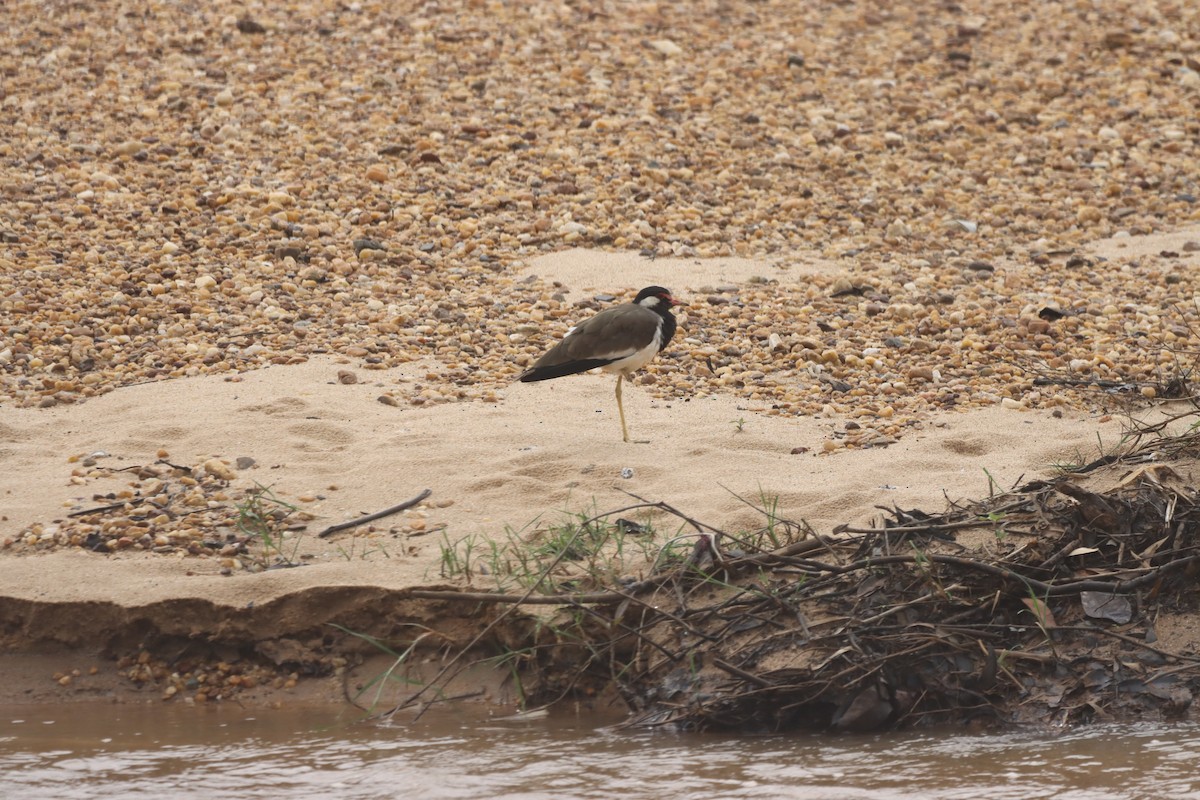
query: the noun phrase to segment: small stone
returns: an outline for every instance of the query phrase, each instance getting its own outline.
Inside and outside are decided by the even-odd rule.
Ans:
[[[223,462],[217,459],[209,459],[203,463],[204,472],[221,480],[230,481],[236,479],[236,472],[229,466]]]
[[[907,379],[912,380],[922,380],[932,382],[934,379],[934,370],[930,367],[916,367],[908,370],[906,374]]]
[[[386,182],[391,174],[386,165],[380,164],[372,164],[365,172],[365,176],[368,180],[379,183]]]
[[[1136,40],[1133,34],[1126,31],[1109,31],[1104,36],[1102,41],[1105,47],[1112,49],[1128,48],[1134,44]]]
[[[392,395],[385,394],[377,397],[377,401],[385,405],[395,407],[400,405],[399,401]]]
[[[900,219],[896,219],[889,223],[885,231],[885,238],[889,240],[896,240],[911,237],[913,233],[912,229],[907,223]]]
[[[347,370],[339,370],[337,373],[338,382],[345,385],[350,385],[358,383],[358,377],[353,371]]]
[[[261,34],[266,32],[266,28],[260,23],[248,17],[242,17],[237,20],[236,25],[237,30],[245,34]]]
[[[829,296],[836,297],[850,294],[854,294],[857,292],[856,288],[849,278],[845,276],[839,276],[833,283],[830,288]]]
[[[278,244],[275,248],[275,255],[279,258],[290,258],[293,260],[300,260],[304,255],[305,250],[302,244],[292,242]]]
[[[657,39],[649,42],[650,47],[659,53],[667,57],[673,57],[683,54],[683,49],[673,41],[668,39]]]
[[[1026,320],[1025,325],[1029,333],[1035,335],[1044,335],[1050,332],[1052,328],[1050,321],[1038,318]]]
[[[249,469],[257,465],[256,459],[246,456],[241,456],[236,459],[236,469],[240,471]]]
[[[356,256],[361,257],[362,251],[386,251],[387,248],[381,243],[372,239],[366,238],[357,238],[353,240],[352,245]]]

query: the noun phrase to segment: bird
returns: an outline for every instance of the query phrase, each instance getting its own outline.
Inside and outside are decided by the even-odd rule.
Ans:
[[[677,322],[670,309],[684,304],[674,298],[668,289],[655,285],[641,289],[633,301],[601,311],[570,329],[565,337],[518,377],[521,382],[536,382],[584,372],[597,368],[618,375],[615,392],[624,441],[630,442],[622,402],[622,381],[647,363],[669,344],[677,329]]]

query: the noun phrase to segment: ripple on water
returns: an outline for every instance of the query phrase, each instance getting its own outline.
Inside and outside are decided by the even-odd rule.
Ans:
[[[363,800],[402,794],[434,799],[491,798],[534,800],[572,798],[794,798],[798,800],[900,800],[919,792],[923,800],[949,800],[1054,798],[1058,800],[1130,800],[1147,797],[1200,798],[1192,783],[1200,744],[1200,727],[1151,725],[1096,727],[1058,735],[965,735],[945,731],[866,736],[727,737],[599,730],[578,719],[552,719],[518,725],[495,724],[474,711],[413,724],[360,724],[337,710],[287,710],[252,716],[236,709],[130,708],[31,708],[0,723],[0,797],[65,800],[102,797],[191,799],[264,798]]]

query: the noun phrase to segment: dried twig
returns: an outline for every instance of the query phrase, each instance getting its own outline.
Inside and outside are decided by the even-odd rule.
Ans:
[[[405,510],[414,507],[431,495],[432,489],[425,489],[416,496],[392,507],[345,522],[330,526],[317,535],[322,539],[334,533],[352,528]]]

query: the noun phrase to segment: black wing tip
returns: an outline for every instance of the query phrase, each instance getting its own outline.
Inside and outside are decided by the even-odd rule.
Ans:
[[[531,368],[521,373],[518,377],[519,382],[537,382],[580,373],[612,363],[612,359],[592,359],[583,361],[573,361],[562,364]]]
[[[527,383],[543,381],[571,374],[574,374],[568,371],[539,369],[532,369],[522,373],[518,378],[519,381]]]

